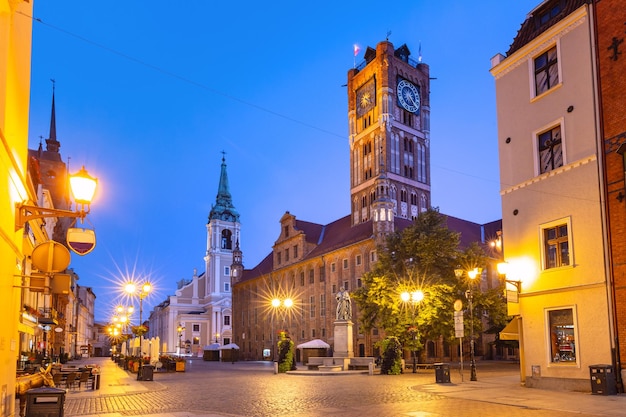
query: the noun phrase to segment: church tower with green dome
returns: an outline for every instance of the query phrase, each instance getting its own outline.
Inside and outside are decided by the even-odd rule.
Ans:
[[[240,241],[240,231],[239,214],[233,204],[230,192],[225,157],[222,156],[221,170],[216,200],[209,214],[207,228],[207,246],[205,258],[205,293],[212,308],[212,325],[211,334],[220,335],[215,338],[222,341],[232,339],[232,333],[230,323],[226,324],[224,320],[225,315],[230,316],[232,303],[231,280],[231,266],[233,262],[233,253],[237,248]]]

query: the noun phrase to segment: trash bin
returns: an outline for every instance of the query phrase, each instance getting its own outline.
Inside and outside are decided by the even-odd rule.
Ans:
[[[604,364],[599,364],[595,365],[589,365],[590,373],[592,394],[601,395],[617,395],[617,390],[615,376],[612,365]]]
[[[142,368],[141,376],[141,380],[146,381],[153,381],[153,373],[154,367],[151,365],[143,365]]]
[[[66,391],[63,389],[48,387],[29,389],[26,393],[26,416],[31,417],[63,417],[64,413],[64,402]]]
[[[439,363],[435,363],[434,366],[435,369],[436,383],[450,383],[450,368],[449,364]]]

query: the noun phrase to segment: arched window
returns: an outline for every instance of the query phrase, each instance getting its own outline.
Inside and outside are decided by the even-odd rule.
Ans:
[[[221,248],[224,249],[232,249],[232,233],[230,230],[226,229],[222,231],[222,239]]]
[[[426,159],[426,147],[422,144],[418,144],[417,146],[418,156],[417,154],[418,161],[417,166],[418,164],[417,171],[418,173],[417,178],[419,182],[425,183],[427,182]]]

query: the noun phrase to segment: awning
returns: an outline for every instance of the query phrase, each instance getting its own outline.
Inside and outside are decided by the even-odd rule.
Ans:
[[[218,343],[212,343],[212,344],[204,346],[203,350],[218,350],[220,348],[220,344]]]
[[[29,334],[34,336],[34,330],[33,328],[22,323],[18,323],[18,330],[19,332]]]
[[[519,340],[519,334],[518,319],[517,317],[509,322],[501,332],[500,330],[499,336],[500,340]]]
[[[220,349],[219,350],[239,349],[239,347],[237,344],[233,343],[230,343],[218,348]]]
[[[306,349],[326,349],[331,348],[329,344],[319,339],[313,339],[313,340],[297,345],[298,350],[299,349],[301,348]]]

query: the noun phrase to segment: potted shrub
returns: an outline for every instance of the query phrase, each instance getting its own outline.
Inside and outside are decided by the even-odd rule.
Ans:
[[[278,349],[278,373],[284,373],[288,371],[296,369],[295,362],[295,350],[293,342],[285,331],[281,331],[279,334]]]
[[[383,351],[381,367],[381,375],[387,374],[388,375],[397,375],[402,373],[402,346],[397,337],[391,336],[381,342]]]
[[[185,372],[185,369],[186,361],[184,357],[177,357],[176,360],[176,371],[179,372]]]

